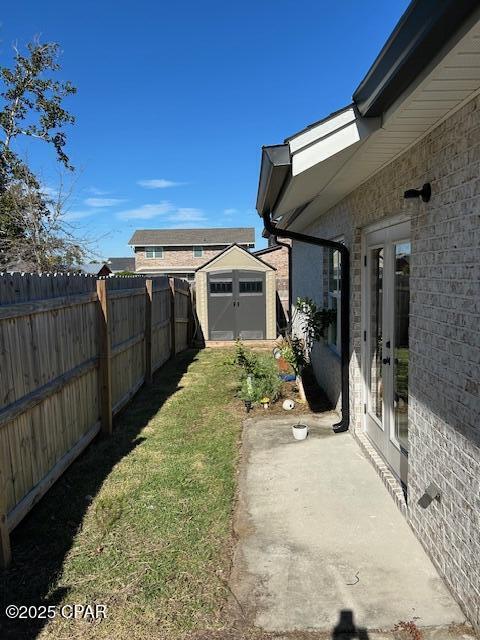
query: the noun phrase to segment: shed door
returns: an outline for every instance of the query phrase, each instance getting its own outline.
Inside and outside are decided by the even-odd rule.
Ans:
[[[236,337],[235,320],[234,293],[234,272],[230,271],[218,272],[208,274],[208,310],[209,338],[212,340],[232,340]]]
[[[244,271],[224,271],[208,273],[208,298],[209,340],[232,340],[238,338],[245,340],[265,339],[266,330],[266,307],[265,276],[264,272]]]
[[[266,312],[265,272],[243,271],[237,271],[235,275],[236,306],[235,307],[236,314],[237,336],[243,340],[260,340],[265,338]]]

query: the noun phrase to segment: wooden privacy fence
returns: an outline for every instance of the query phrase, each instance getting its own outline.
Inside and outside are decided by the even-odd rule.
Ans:
[[[191,338],[193,317],[189,284],[184,281],[165,277],[147,278],[139,276],[98,279],[92,276],[56,274],[15,274],[0,275],[0,562],[7,566],[10,559],[9,534],[63,472],[100,431],[111,435],[112,419],[164,362],[187,347]]]

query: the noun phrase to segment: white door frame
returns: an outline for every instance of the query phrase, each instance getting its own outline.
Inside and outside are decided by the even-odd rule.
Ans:
[[[401,215],[382,220],[366,227],[362,231],[361,242],[361,366],[363,411],[362,424],[362,430],[367,433],[369,393],[368,347],[370,338],[368,334],[369,328],[370,311],[369,306],[369,265],[367,260],[368,250],[378,246],[402,240],[410,240],[410,216]],[[393,406],[388,406],[389,415],[384,417],[382,424],[370,414],[370,419],[375,419],[375,422],[383,432],[388,425],[389,432],[388,436],[389,440],[398,453],[398,464],[397,469],[392,469],[396,475],[402,475],[406,480],[406,473],[400,474],[399,470],[402,463],[402,448],[395,435],[393,410]],[[388,398],[393,398],[393,375],[384,376],[385,392]],[[392,297],[392,290],[387,288],[384,283],[384,307],[389,308],[393,304]],[[393,312],[389,318],[390,322],[383,318],[383,322],[388,324],[388,333],[393,346],[394,326]],[[389,353],[393,363],[393,347]],[[378,231],[378,245],[375,241]],[[392,466],[387,460],[388,465]]]

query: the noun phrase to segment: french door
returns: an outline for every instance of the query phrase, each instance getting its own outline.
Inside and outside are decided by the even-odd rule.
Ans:
[[[409,282],[411,249],[409,222],[368,233],[366,237],[365,314],[365,356],[363,365],[365,386],[365,427],[370,439],[396,475],[406,486],[408,469],[408,379],[409,345]]]

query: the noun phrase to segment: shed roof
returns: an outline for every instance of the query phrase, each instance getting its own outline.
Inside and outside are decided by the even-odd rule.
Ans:
[[[270,265],[266,262],[237,244],[233,243],[217,255],[207,261],[202,265],[196,269],[197,272],[202,270],[216,262],[221,263],[222,259],[229,253],[233,251],[237,251],[248,256],[251,261],[255,261],[261,264],[263,268],[267,267],[269,271],[270,270],[276,271],[276,268]]]

